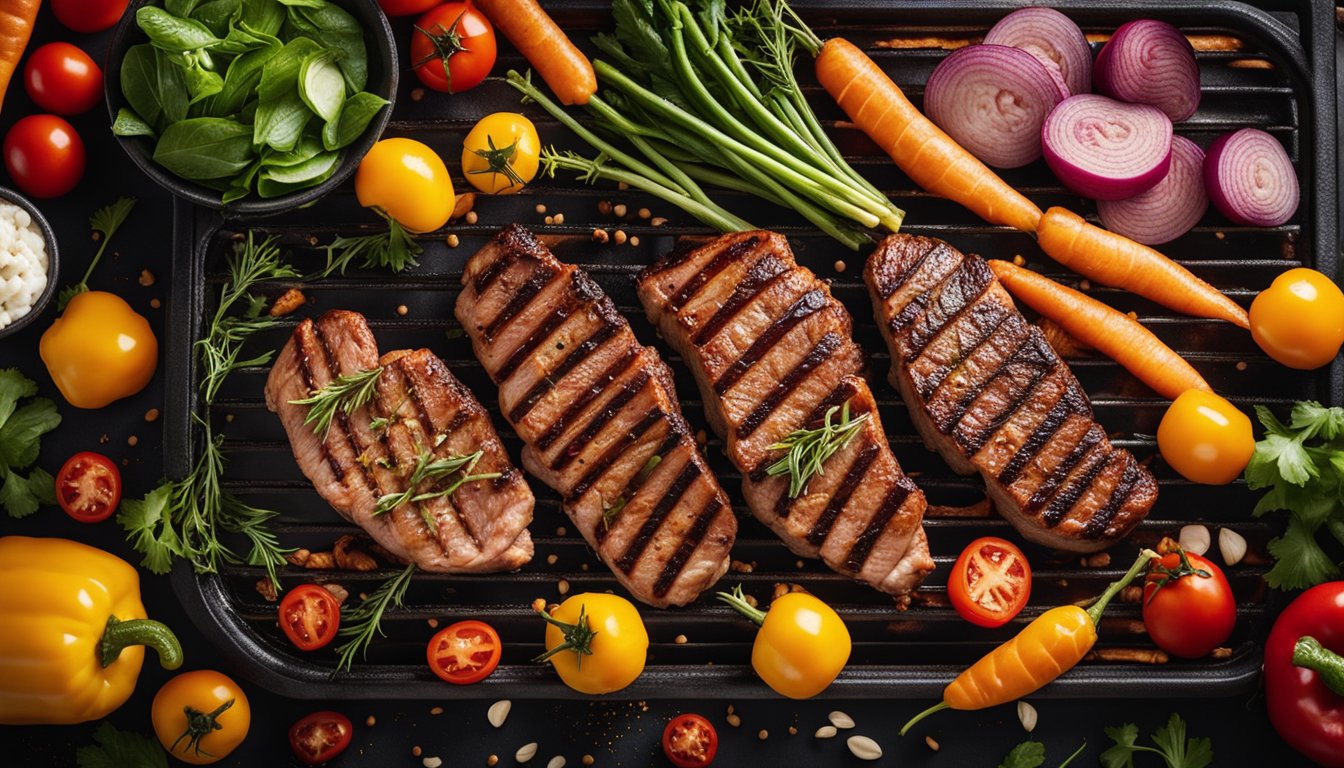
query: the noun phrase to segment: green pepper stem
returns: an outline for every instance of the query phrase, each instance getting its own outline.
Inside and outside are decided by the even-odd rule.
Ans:
[[[1323,646],[1314,638],[1308,635],[1300,637],[1294,647],[1291,661],[1296,666],[1312,670],[1319,674],[1322,682],[1334,693],[1344,697],[1344,658]]]
[[[918,714],[906,723],[899,732],[899,736],[904,736],[912,727],[927,717],[937,712],[950,708],[950,705],[945,701],[941,701]]]
[[[1131,567],[1121,579],[1110,584],[1107,588],[1086,611],[1096,626],[1100,624],[1101,616],[1111,599],[1127,586],[1145,570],[1151,560],[1158,557],[1157,553],[1148,549],[1143,549]]]
[[[144,619],[119,620],[114,616],[109,616],[99,647],[99,660],[102,667],[106,668],[116,661],[122,651],[128,646],[141,645],[149,646],[157,652],[161,665],[166,669],[171,670],[179,668],[183,661],[183,654],[179,641],[167,626],[154,620]]]
[[[759,626],[763,624],[767,612],[754,607],[747,601],[741,583],[735,587],[731,593],[723,592],[716,593],[717,598],[730,606],[738,612]]]

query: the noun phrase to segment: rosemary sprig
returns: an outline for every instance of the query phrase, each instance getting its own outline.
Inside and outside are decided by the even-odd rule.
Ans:
[[[404,504],[414,503],[450,495],[466,483],[500,478],[502,473],[471,474],[471,470],[483,455],[483,449],[468,455],[454,455],[442,458],[435,458],[431,449],[422,447],[416,459],[416,464],[406,481],[407,487],[402,492],[386,494],[379,498],[374,513],[380,515],[391,511]],[[444,489],[417,494],[416,489],[421,483],[448,477],[455,474],[460,474]],[[426,522],[433,529],[436,523],[427,517]]]
[[[824,473],[824,465],[829,458],[845,447],[857,433],[870,414],[866,413],[854,419],[850,418],[849,405],[847,401],[843,407],[832,407],[826,412],[822,426],[814,429],[797,429],[779,442],[769,446],[769,450],[787,450],[785,455],[767,468],[767,476],[789,475],[788,498],[796,498],[804,493],[811,478]],[[839,421],[833,423],[832,419],[837,411],[841,411]]]
[[[327,248],[327,263],[320,276],[325,278],[336,272],[343,274],[356,259],[361,259],[359,266],[366,268],[387,268],[396,273],[418,265],[417,257],[424,250],[397,220],[383,214],[388,226],[387,231],[356,237],[337,237]]]
[[[339,412],[347,413],[369,403],[377,393],[377,384],[384,367],[378,367],[350,374],[342,374],[311,393],[309,397],[288,402],[295,405],[306,405],[310,408],[303,424],[312,425],[314,433],[324,438],[335,415]]]
[[[62,290],[58,296],[57,310],[62,312],[73,297],[89,290],[88,282],[114,234],[129,215],[137,202],[135,198],[122,197],[112,204],[99,209],[89,218],[90,228],[101,236],[101,242],[92,260],[86,270],[80,282]]]
[[[339,656],[337,670],[349,670],[357,653],[363,659],[375,635],[386,636],[381,627],[381,621],[388,608],[402,606],[416,568],[415,564],[409,564],[402,572],[384,582],[366,600],[353,607],[343,607],[338,637],[350,639],[335,648]]]

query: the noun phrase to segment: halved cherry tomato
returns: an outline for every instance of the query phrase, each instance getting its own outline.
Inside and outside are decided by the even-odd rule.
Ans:
[[[1246,415],[1227,400],[1215,394],[1191,389],[1181,394],[1169,407],[1159,424],[1156,437],[1161,457],[1181,475],[1192,482],[1206,484],[1227,484],[1240,476],[1254,452],[1255,440],[1251,423]]]
[[[665,755],[676,768],[700,768],[711,764],[717,752],[718,739],[716,730],[706,718],[697,714],[680,714],[669,722],[662,735],[662,744]]]
[[[30,54],[24,68],[25,87],[32,100],[42,109],[60,115],[74,115],[88,111],[100,102],[103,92],[103,73],[97,64],[80,48],[66,42],[53,42],[41,46]]]
[[[965,620],[982,627],[999,627],[1014,618],[1026,604],[1030,595],[1032,574],[1029,562],[1020,549],[1009,541],[995,537],[983,537],[970,543],[958,557],[949,576],[948,593],[951,603]]]
[[[279,619],[282,630],[295,646],[304,651],[316,650],[329,644],[336,636],[340,621],[340,605],[334,596],[323,587],[313,584],[305,584],[294,588],[281,600],[279,607]]]
[[[410,57],[415,73],[422,83],[433,90],[450,93],[460,93],[476,86],[488,76],[495,63],[497,51],[495,33],[489,20],[469,3],[449,2],[432,9],[418,20],[413,29],[410,47]]]
[[[502,644],[496,631],[486,623],[475,620],[467,620],[450,625],[436,633],[427,645],[427,663],[435,674],[446,682],[462,685],[476,683],[491,674],[497,666],[501,656]]]
[[[1337,356],[1344,341],[1344,292],[1326,275],[1308,268],[1294,268],[1279,275],[1267,289],[1258,294],[1252,303],[1249,314],[1252,335],[1257,344],[1274,359],[1291,368],[1308,370],[1321,367],[1329,363]]]
[[[99,32],[115,26],[127,9],[130,0],[52,0],[51,4],[54,14],[61,23],[72,30],[83,33]]]
[[[122,486],[119,469],[109,458],[94,452],[81,452],[75,454],[63,464],[55,479],[55,489],[58,503],[69,516],[78,521],[88,523],[100,522],[108,518],[116,509],[121,498]]]
[[[55,115],[42,114],[26,116],[17,121],[6,134],[3,145],[4,162],[10,176],[21,191],[35,198],[53,198],[66,194],[78,184],[85,170],[86,152],[82,139],[70,123]]]
[[[1221,570],[1205,557],[1191,553],[1184,553],[1187,559],[1184,563],[1180,552],[1171,552],[1152,562],[1144,587],[1142,613],[1145,627],[1155,644],[1172,655],[1183,658],[1201,658],[1230,638],[1236,620],[1235,601],[1230,586]]]
[[[438,4],[441,0],[378,0],[379,5],[386,15],[393,16],[409,15],[424,12]]]
[[[289,744],[295,756],[302,764],[312,766],[328,762],[342,753],[350,743],[354,729],[349,718],[341,713],[333,711],[318,711],[305,716],[292,725],[288,733]]]

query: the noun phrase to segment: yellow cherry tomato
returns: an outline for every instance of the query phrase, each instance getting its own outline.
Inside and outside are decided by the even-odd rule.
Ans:
[[[251,713],[248,699],[237,683],[224,674],[210,670],[199,670],[181,674],[168,681],[156,694],[151,707],[152,722],[158,740],[172,756],[186,763],[197,765],[212,764],[224,758],[238,747],[246,737],[250,726]]]
[[[1157,433],[1158,446],[1164,460],[1181,475],[1193,482],[1205,484],[1226,484],[1239,477],[1252,456],[1255,444],[1251,421],[1246,415],[1225,399],[1215,394],[1192,389],[1181,394],[1170,406],[1160,422]]]
[[[429,232],[442,227],[448,220],[454,208],[455,198],[452,181],[442,159],[432,149],[421,142],[406,138],[391,138],[378,141],[363,158],[355,174],[356,197],[362,206],[376,208],[411,232]]]
[[[489,115],[479,121],[467,135],[462,155],[463,173],[468,182],[481,191],[490,194],[512,194],[518,192],[535,177],[538,169],[541,146],[535,126],[528,118],[518,113],[501,112]]]
[[[1295,268],[1285,272],[1255,298],[1249,312],[1252,336],[1259,346],[1274,359],[1288,367],[1307,370],[1321,367],[1329,363],[1337,356],[1344,341],[1344,292],[1327,276],[1315,270],[1304,268]]]
[[[792,699],[807,699],[825,690],[843,670],[851,654],[851,639],[846,624],[833,609],[818,598],[803,592],[791,592],[774,600],[767,611],[763,612],[747,603],[740,584],[732,593],[719,593],[719,598],[761,626],[752,649],[752,666],[763,681],[777,693]]]
[[[610,594],[582,593],[569,598],[551,613],[546,613],[542,604],[536,608],[548,624],[545,633],[546,652],[538,660],[549,660],[565,684],[577,691],[589,694],[603,694],[621,690],[631,684],[644,670],[649,642],[647,631],[635,606],[622,597]]]
[[[72,298],[63,313],[40,338],[39,353],[58,389],[70,404],[78,408],[95,409],[137,393],[149,383],[157,367],[158,342],[146,318],[134,311],[127,302],[114,294],[100,291],[85,291]]]

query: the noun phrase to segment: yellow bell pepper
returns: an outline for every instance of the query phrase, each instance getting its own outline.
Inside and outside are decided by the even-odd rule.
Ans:
[[[110,553],[64,538],[0,537],[0,673],[0,724],[73,724],[101,718],[118,708],[133,692],[144,657],[144,644],[156,649],[163,667],[175,670],[182,662],[181,648],[171,631],[163,624],[147,619],[139,594],[138,574],[132,566]]]
[[[86,291],[72,298],[64,312],[43,335],[40,341],[40,355],[57,387],[68,402],[78,408],[94,409],[139,392],[150,382],[157,367],[158,342],[146,318],[136,312],[118,295],[101,291]]]

